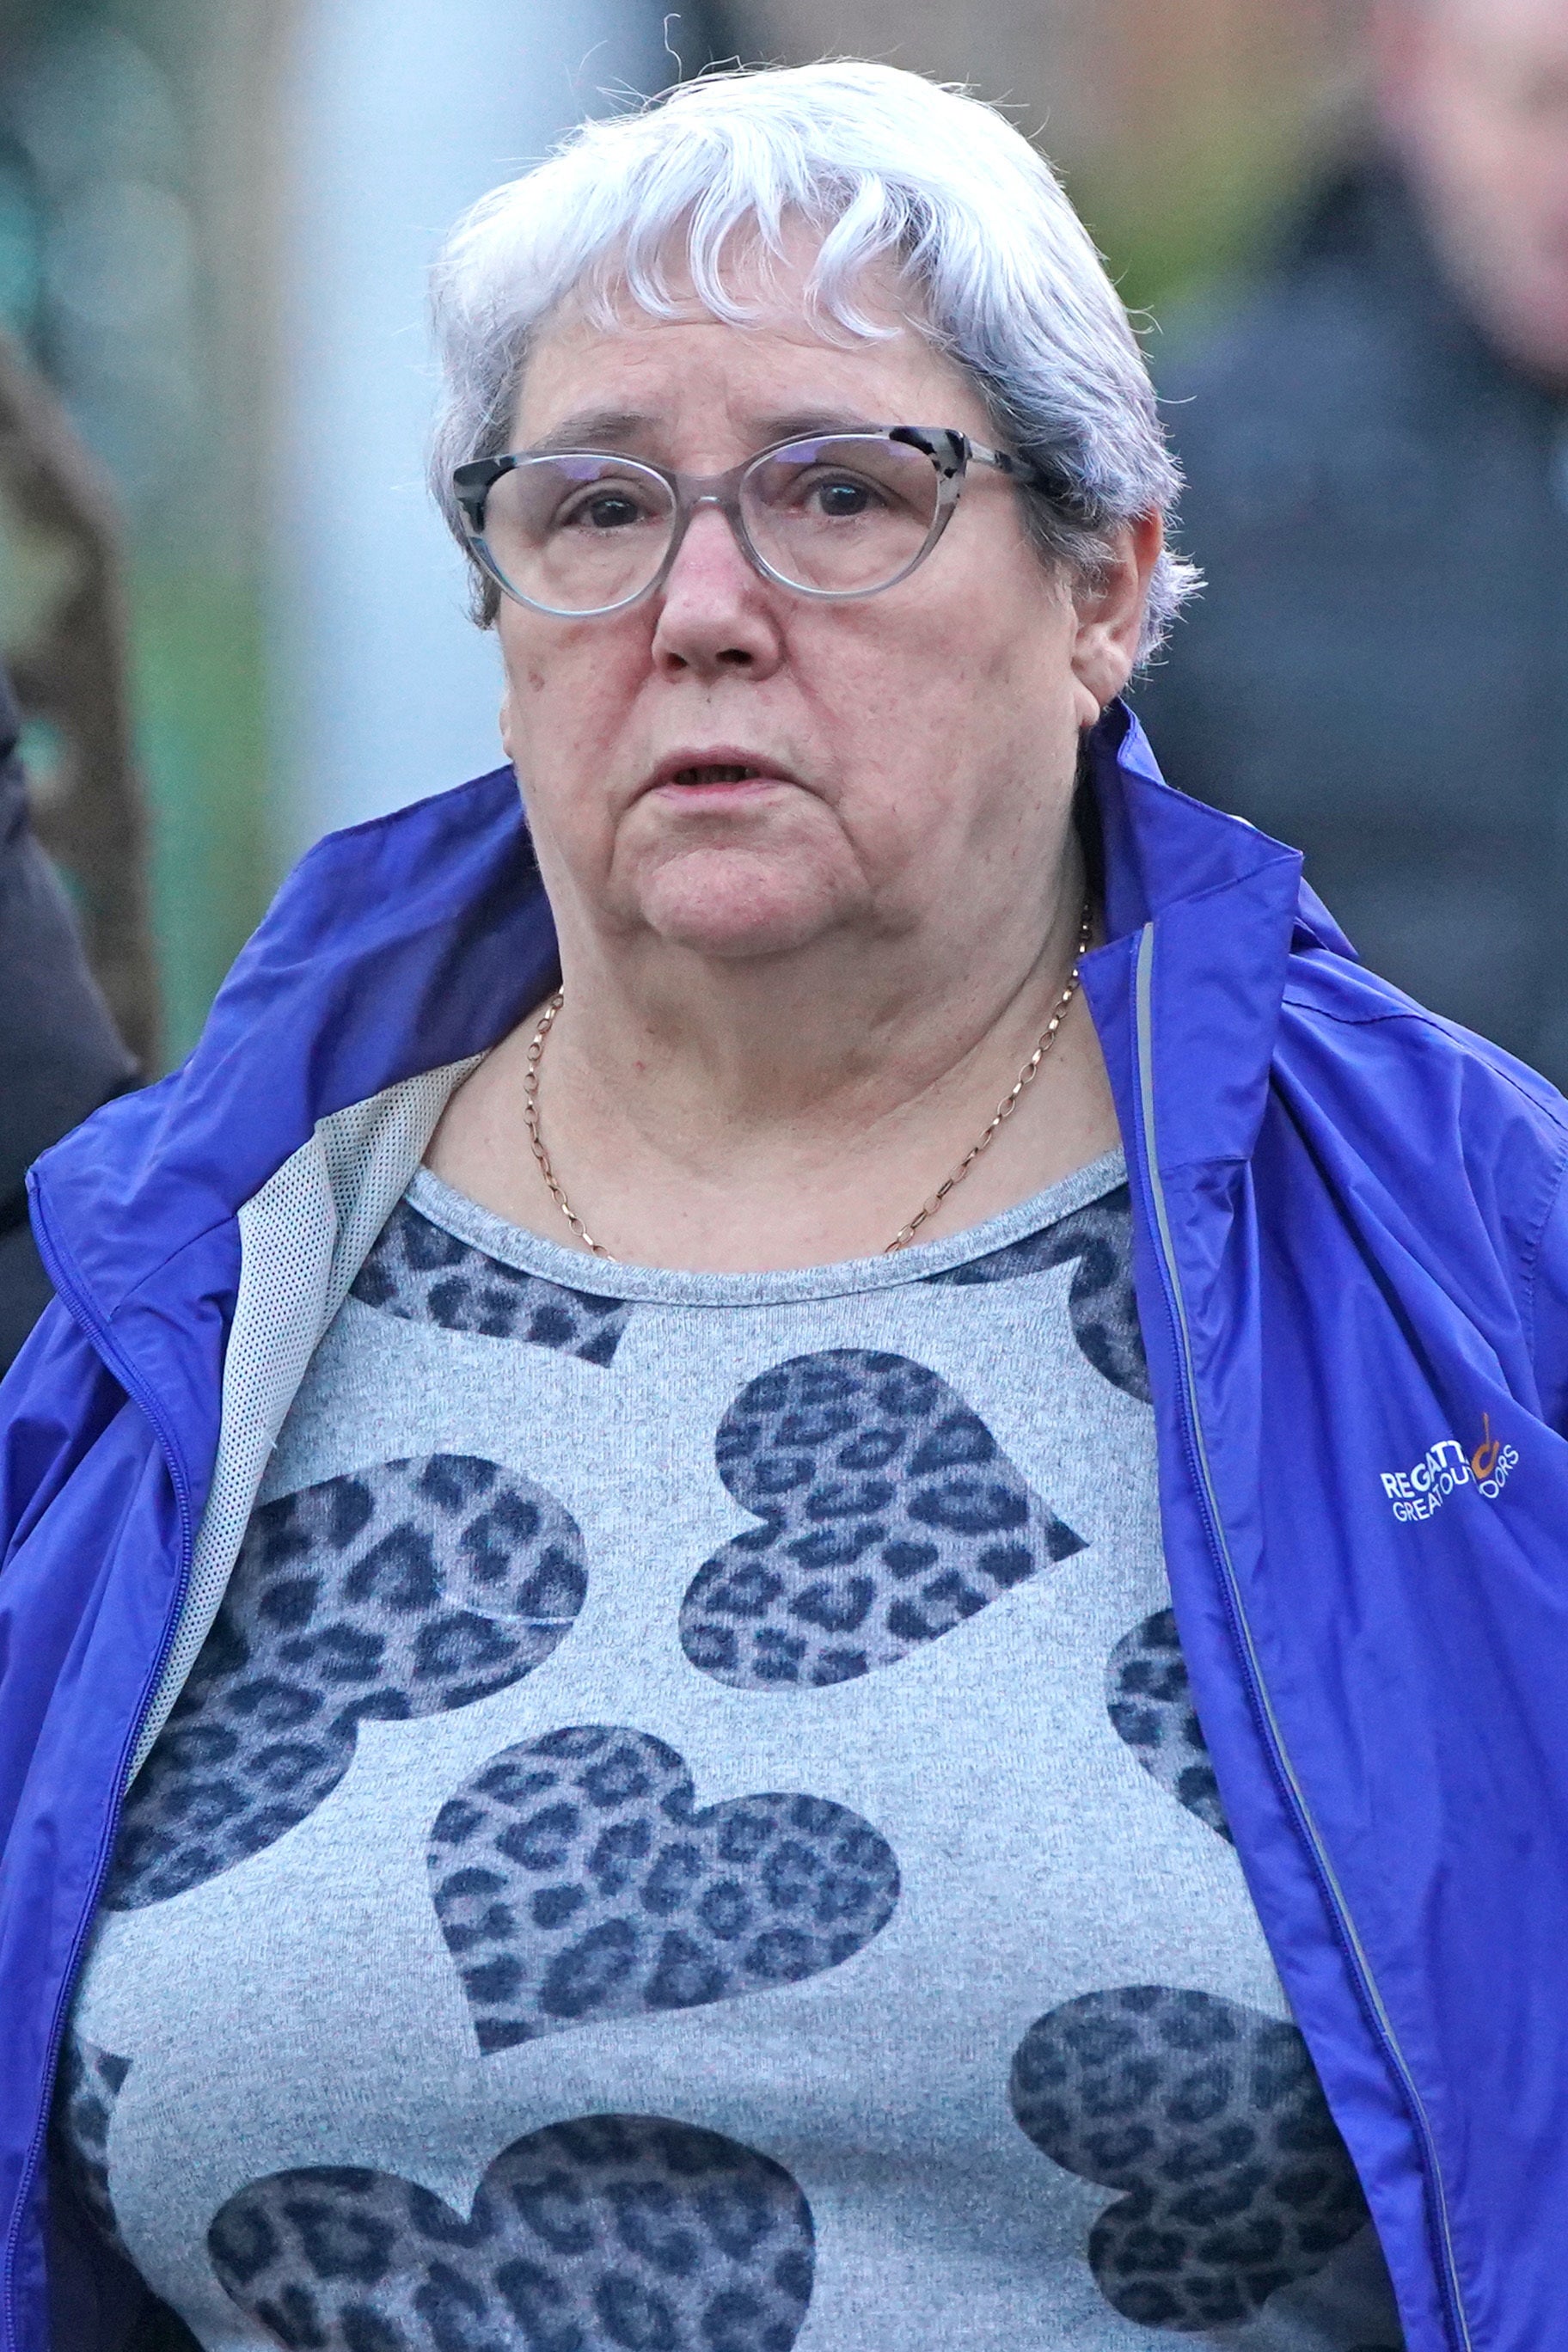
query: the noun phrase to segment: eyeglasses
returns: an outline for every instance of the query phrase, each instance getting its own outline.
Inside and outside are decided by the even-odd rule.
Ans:
[[[984,447],[955,429],[899,426],[798,438],[777,444],[725,474],[699,478],[605,452],[517,453],[473,461],[454,470],[454,489],[472,553],[496,585],[523,605],[555,617],[594,617],[619,612],[657,590],[668,577],[694,512],[709,505],[724,513],[749,563],[765,579],[812,599],[847,600],[878,593],[907,578],[932,551],[952,518],[970,465],[984,466],[1063,503],[1071,499],[1071,485],[1036,461]]]

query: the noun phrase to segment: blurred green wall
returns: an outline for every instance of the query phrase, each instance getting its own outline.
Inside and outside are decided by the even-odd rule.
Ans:
[[[131,579],[132,659],[139,752],[152,809],[152,890],[163,989],[164,1062],[178,1060],[197,1034],[217,985],[263,910],[275,879],[268,824],[269,778],[259,595],[254,584],[207,574],[194,562],[183,568],[156,563],[134,567]]]

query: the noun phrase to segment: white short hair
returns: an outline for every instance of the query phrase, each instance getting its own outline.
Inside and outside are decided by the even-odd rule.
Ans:
[[[891,265],[910,294],[911,318],[973,382],[1002,439],[1067,479],[1065,499],[1026,494],[1036,537],[1046,552],[1092,576],[1116,527],[1152,511],[1169,514],[1180,485],[1138,339],[1094,247],[1049,165],[999,112],[959,90],[880,63],[842,62],[704,76],[634,112],[578,126],[539,167],[485,196],[457,226],[433,272],[433,305],[444,384],[432,457],[432,488],[462,544],[450,474],[457,464],[505,452],[531,338],[569,293],[607,318],[617,294],[658,317],[676,311],[672,261],[713,316],[738,323],[753,317],[727,267],[738,232],[776,257],[793,223],[821,234],[806,295],[825,331],[858,339],[889,331],[857,303],[868,267]],[[1167,551],[1151,586],[1141,652],[1151,653],[1197,577],[1191,564]]]

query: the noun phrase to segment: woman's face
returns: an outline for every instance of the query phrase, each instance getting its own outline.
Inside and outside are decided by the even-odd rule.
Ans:
[[[575,940],[663,941],[709,958],[774,957],[847,933],[891,938],[1002,909],[1039,929],[1052,901],[1074,780],[1079,732],[1127,678],[1146,562],[1096,609],[1079,603],[1029,544],[1016,493],[989,469],[973,468],[944,538],[911,577],[863,603],[817,604],[757,576],[717,509],[696,513],[664,588],[623,614],[582,622],[546,617],[503,598],[498,624],[505,667],[502,736],[518,772],[568,961]],[[739,328],[699,310],[665,322],[631,309],[608,331],[571,310],[542,336],[525,373],[510,446],[526,449],[551,434],[702,476],[723,472],[784,437],[808,429],[918,423],[995,437],[981,402],[956,369],[906,325],[887,340],[845,345],[821,339],[805,318],[798,269],[779,272],[763,321]]]

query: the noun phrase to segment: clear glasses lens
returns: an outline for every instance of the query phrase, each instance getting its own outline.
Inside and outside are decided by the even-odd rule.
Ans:
[[[627,458],[568,455],[526,459],[497,479],[485,499],[484,539],[492,562],[505,583],[528,601],[559,614],[587,614],[605,610],[634,598],[652,582],[668,551],[677,516],[673,494],[662,477]]]
[[[920,561],[939,520],[941,478],[930,456],[910,445],[867,434],[807,438],[765,454],[742,477],[738,496],[742,523],[755,552],[778,578],[808,593],[853,595],[889,585]],[[497,479],[487,495],[483,536],[490,562],[505,584],[533,604],[562,614],[599,613],[634,600],[653,583],[668,551],[678,516],[674,495],[662,476],[633,460],[605,455],[568,455],[526,458]]]
[[[873,435],[805,439],[764,456],[743,478],[741,492],[742,519],[759,555],[780,578],[811,593],[845,594],[863,593],[893,583],[921,558],[938,520],[941,478],[931,457],[916,447]]]

